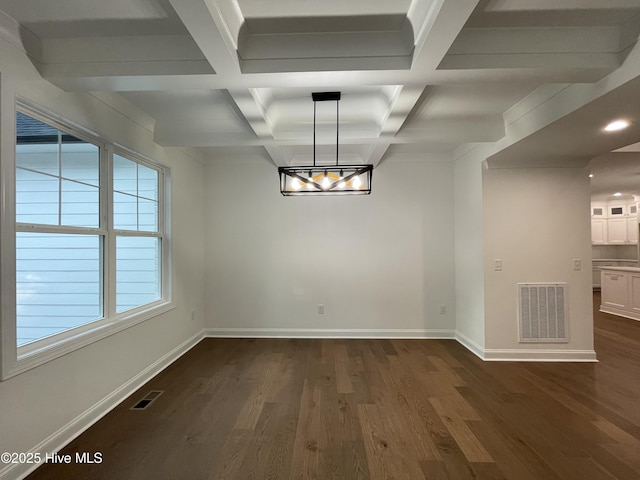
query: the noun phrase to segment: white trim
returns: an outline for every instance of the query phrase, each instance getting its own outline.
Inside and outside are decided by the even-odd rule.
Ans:
[[[456,330],[455,334],[455,338],[459,343],[481,359],[485,361],[485,352],[484,347],[479,344],[467,336]]]
[[[609,305],[601,305],[599,309],[600,312],[622,317],[633,320],[640,321],[640,313],[636,313],[636,312],[621,308],[616,308]]]
[[[455,339],[455,330],[419,329],[307,329],[273,328],[205,328],[204,333],[205,337],[224,338],[359,338],[363,339],[372,338],[401,339]]]
[[[533,362],[598,362],[595,350],[572,350],[550,349],[484,349],[484,361],[510,361]]]
[[[18,353],[18,358],[13,362],[8,362],[6,369],[3,373],[2,380],[5,380],[90,344],[174,309],[175,305],[168,302],[153,305],[143,310],[135,310],[133,314],[125,313],[125,317],[120,316],[109,319],[105,319],[92,322],[84,326],[92,329],[84,331],[82,326],[59,334],[63,338],[56,342],[51,340],[56,337],[46,337],[43,348],[23,354]]]
[[[15,256],[16,242],[15,217],[16,213],[15,188],[15,167],[16,109],[13,89],[8,87],[7,77],[0,74],[0,155],[1,159],[0,164],[0,248],[0,302],[2,306],[0,310],[0,378],[4,378],[17,356],[16,333],[16,263]]]
[[[42,457],[46,453],[57,452],[94,424],[146,383],[191,349],[202,340],[204,332],[200,331],[170,351],[112,392],[32,448],[28,453],[41,453]],[[0,471],[0,479],[23,479],[41,464],[9,464]]]

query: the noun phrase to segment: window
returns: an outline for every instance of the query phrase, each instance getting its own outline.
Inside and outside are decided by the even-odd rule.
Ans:
[[[113,158],[113,225],[117,232],[116,241],[116,312],[122,312],[156,300],[160,297],[160,278],[161,240],[159,236],[159,175],[158,171],[116,154]]]
[[[17,345],[21,346],[96,320],[103,317],[102,286],[102,248],[104,237],[100,229],[100,146],[71,135],[18,111],[16,118],[16,301]]]
[[[15,322],[7,328],[7,319],[3,317],[3,349],[15,352],[14,364],[7,369],[7,354],[3,352],[3,378],[36,365],[157,314],[170,308],[168,289],[168,240],[164,232],[165,218],[164,197],[166,170],[142,158],[47,117],[25,106],[20,106],[16,116],[15,201]]]

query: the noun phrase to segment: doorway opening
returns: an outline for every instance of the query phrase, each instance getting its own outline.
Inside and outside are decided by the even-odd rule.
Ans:
[[[640,226],[640,144],[635,144],[593,158],[589,164],[591,185],[591,223],[592,267],[594,302],[608,303],[608,295],[614,294],[613,287],[621,286],[626,274],[625,269],[629,267],[636,268],[640,266],[639,230]],[[614,306],[611,312],[625,316],[624,308]],[[612,304],[624,304],[624,301],[616,299]],[[619,288],[620,293],[625,289]]]

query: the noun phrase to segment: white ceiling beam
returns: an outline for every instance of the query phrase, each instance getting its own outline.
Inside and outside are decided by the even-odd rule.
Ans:
[[[143,85],[149,85],[144,81],[154,77],[166,78],[165,84],[177,85],[187,79],[192,86],[198,79],[190,79],[191,76],[203,76],[199,79],[207,78],[212,75],[209,63],[205,60],[184,61],[180,60],[161,60],[159,61],[126,61],[47,64],[40,64],[39,71],[44,78],[62,88],[66,85],[72,90],[89,91],[102,90],[125,91],[129,90],[127,78],[138,81]],[[92,80],[100,82],[106,85],[110,84],[112,88],[94,88],[90,87]],[[148,90],[147,86],[142,90]],[[151,81],[158,81],[159,78]]]
[[[214,131],[194,128],[181,130],[171,129],[172,122],[156,122],[154,133],[154,141],[160,145],[176,147],[186,146],[203,147],[213,147],[264,146],[271,155],[271,149],[297,147],[308,151],[311,147],[309,143],[292,140],[273,140],[259,139],[245,132],[226,132],[218,130]],[[340,146],[355,145],[375,145],[385,149],[394,144],[428,144],[432,142],[460,143],[490,141],[494,141],[500,138],[500,126],[478,126],[474,129],[468,127],[459,129],[451,128],[429,128],[422,131],[415,131],[396,136],[370,137],[356,137],[340,140]],[[277,150],[273,150],[276,154],[275,163],[279,164]],[[318,144],[316,145],[333,145],[329,143]]]
[[[387,111],[381,121],[380,137],[381,141],[375,144],[371,150],[367,163],[371,163],[376,166],[381,162],[388,148],[402,127],[422,93],[424,89],[421,87],[406,87],[398,86],[392,97]]]
[[[608,0],[604,2],[601,0],[537,0],[533,1],[529,0],[493,0],[488,3],[486,10],[488,12],[519,11],[532,11],[543,10],[547,11],[562,10],[598,10],[615,9],[638,8],[638,0]]]
[[[268,120],[266,109],[257,92],[253,89],[228,89],[231,99],[235,104],[240,112],[251,127],[258,138],[269,139],[273,139],[273,130],[272,126]]]
[[[416,42],[412,69],[421,72],[427,72],[435,70],[447,52],[478,4],[479,0],[434,0],[430,8],[424,17],[423,23],[419,26],[415,25],[414,28],[419,28]],[[425,0],[414,0],[411,9],[418,9],[417,4]],[[410,8],[409,15],[414,14]]]
[[[41,42],[39,38],[30,31],[21,27],[17,21],[4,12],[0,10],[0,39],[4,40],[20,51],[28,55],[39,62],[41,58]]]
[[[215,72],[220,75],[238,76],[240,72],[236,51],[237,47],[233,33],[225,19],[218,3],[212,0],[169,0],[174,9]],[[231,7],[224,12],[228,17],[233,10]]]
[[[263,146],[268,154],[272,163],[276,166],[287,166],[289,162],[287,160],[280,146],[273,143],[269,143]]]
[[[412,70],[319,72],[287,72],[275,74],[261,74],[243,75],[233,80],[233,88],[267,88],[300,87],[307,88],[312,84],[316,89],[356,86],[403,85],[412,86],[503,82],[552,83],[588,83],[597,81],[613,70],[610,64],[606,66],[596,65],[591,68],[561,68],[547,66],[537,69],[525,67],[515,68],[490,68],[486,66],[480,69],[452,70],[444,70],[417,72]],[[100,70],[97,65],[84,68],[81,64],[70,71],[50,65],[47,75],[47,79],[65,91],[154,91],[196,89],[228,89],[230,84],[228,77],[212,74],[184,75],[115,75],[106,68]]]
[[[71,92],[101,91],[116,92],[190,90],[223,89],[226,83],[215,74],[143,75],[130,74],[126,75],[118,75],[106,68],[99,69],[83,68],[81,64],[71,70],[51,65],[40,74],[46,79],[63,90]]]
[[[466,69],[471,70],[494,69],[518,69],[522,68],[537,69],[560,69],[560,68],[585,71],[601,72],[600,78],[620,66],[620,56],[616,53],[540,53],[520,54],[497,54],[447,55],[441,64],[439,68],[451,70]]]

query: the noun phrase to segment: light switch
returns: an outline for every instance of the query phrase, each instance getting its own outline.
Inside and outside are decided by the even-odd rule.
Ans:
[[[502,271],[503,267],[502,259],[494,259],[494,271]]]

